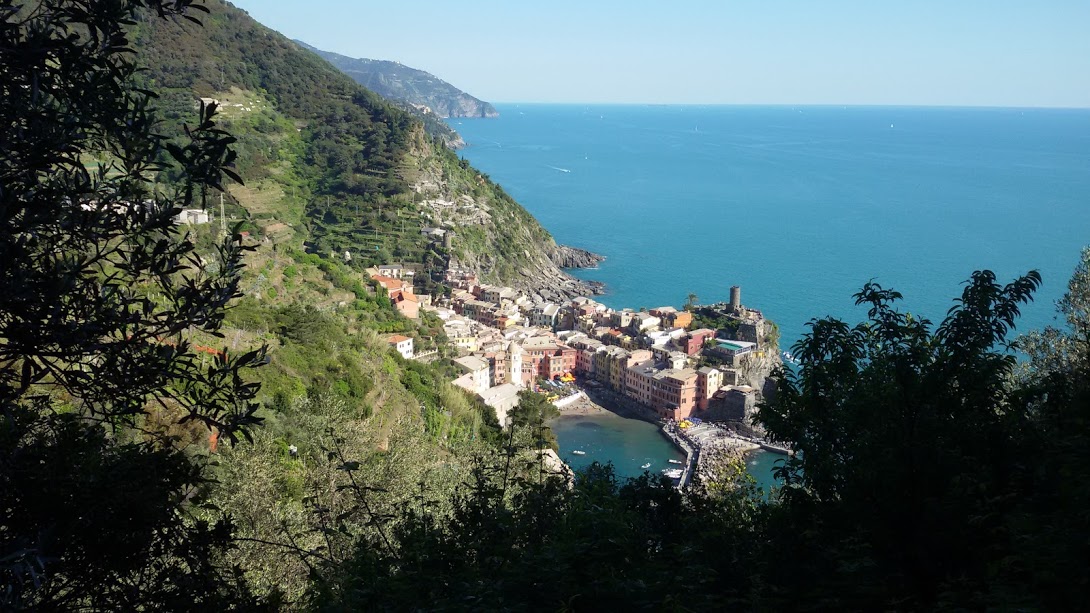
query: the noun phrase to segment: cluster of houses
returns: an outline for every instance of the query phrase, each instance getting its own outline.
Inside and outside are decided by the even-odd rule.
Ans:
[[[431,304],[431,296],[419,296],[414,293],[413,284],[414,270],[402,264],[389,264],[366,269],[370,276],[381,288],[385,290],[390,301],[401,314],[412,319],[418,319],[421,304]]]
[[[679,420],[709,410],[726,419],[743,419],[753,410],[757,390],[747,385],[739,368],[746,359],[763,354],[757,340],[719,339],[711,329],[690,330],[693,314],[669,306],[644,311],[614,310],[583,296],[562,304],[534,302],[513,288],[480,285],[454,289],[449,303],[435,309],[442,320],[447,337],[464,355],[456,361],[464,373],[455,383],[493,402],[513,405],[518,389],[533,385],[537,379],[555,379],[569,372],[655,410],[661,416]],[[713,356],[719,367],[700,366],[702,355]]]
[[[479,284],[473,272],[456,268],[448,270],[451,297],[433,305],[430,297],[413,294],[413,268],[397,263],[369,268],[371,276],[387,293],[394,306],[407,317],[418,318],[420,308],[431,309],[441,320],[448,340],[462,355],[454,361],[463,373],[453,383],[477,395],[496,410],[502,424],[516,403],[519,390],[533,387],[538,380],[555,380],[569,373],[583,377],[589,385],[604,388],[653,409],[663,417],[681,420],[695,415],[729,419],[746,419],[754,408],[757,390],[748,385],[741,367],[746,360],[762,356],[763,315],[740,305],[740,289],[731,288],[731,303],[723,305],[724,311],[738,315],[745,321],[732,339],[717,338],[716,331],[706,328],[692,329],[693,313],[667,306],[648,310],[612,309],[585,296],[563,303],[539,302],[512,288]],[[412,339],[402,335],[389,338],[390,345],[407,358],[413,358]],[[717,366],[703,365],[710,360]]]

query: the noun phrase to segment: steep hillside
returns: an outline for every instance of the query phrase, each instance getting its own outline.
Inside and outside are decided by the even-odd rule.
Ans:
[[[498,117],[498,113],[492,105],[476,98],[427,72],[406,66],[398,62],[361,58],[354,58],[318,49],[301,41],[294,41],[304,47],[316,53],[362,85],[388,99],[403,101],[418,107],[424,106],[440,118],[457,117]]]
[[[410,114],[422,123],[425,131],[428,135],[440,141],[449,148],[455,150],[465,147],[466,143],[459,134],[428,106],[421,102],[414,101],[418,98],[409,99],[393,96],[388,93],[389,89],[377,88],[369,88],[382,96],[392,105]],[[340,69],[337,64],[324,55],[328,53],[316,49],[299,41],[294,41],[305,49],[322,57]],[[352,77],[353,73],[341,70]]]
[[[323,60],[220,0],[209,0],[203,28],[187,22],[145,21],[139,25],[140,57],[147,68],[147,83],[162,94],[161,106],[175,124],[192,120],[199,96],[220,102],[226,128],[239,138],[239,169],[247,186],[231,190],[227,216],[244,221],[255,235],[324,255],[350,253],[355,268],[393,259],[424,263],[439,273],[453,254],[459,264],[476,267],[484,279],[550,292],[585,293],[591,289],[563,274],[551,260],[557,247],[546,230],[496,185],[472,169],[424,131],[421,122],[351,80]],[[454,232],[451,249],[431,243],[420,231],[428,224],[442,224]],[[453,208],[453,215],[436,216],[437,209]],[[438,201],[461,203],[451,208]]]

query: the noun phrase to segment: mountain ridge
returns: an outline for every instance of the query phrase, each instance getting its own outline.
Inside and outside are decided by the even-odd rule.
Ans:
[[[475,117],[492,118],[500,115],[492,105],[469,94],[446,81],[423,70],[407,66],[395,61],[352,57],[319,49],[296,38],[293,42],[318,55],[346,74],[358,83],[388,99],[405,102],[425,112],[429,110],[440,118]]]
[[[419,121],[360,85],[315,54],[253,20],[249,15],[220,0],[209,0],[203,27],[185,23],[166,23],[151,19],[140,22],[140,55],[148,85],[161,92],[160,105],[176,126],[191,120],[198,97],[219,100],[224,127],[238,138],[239,170],[247,186],[232,189],[227,216],[244,220],[257,237],[288,241],[314,254],[353,254],[353,267],[401,260],[422,263],[438,278],[451,258],[476,270],[483,281],[551,292],[561,285],[565,295],[592,293],[590,286],[564,274],[551,260],[557,244],[543,227],[499,186],[428,135]],[[451,246],[437,245],[420,233],[433,209],[423,202],[427,199],[459,203],[449,211],[464,210],[445,221],[455,234]],[[277,237],[266,235],[267,227],[276,227]]]

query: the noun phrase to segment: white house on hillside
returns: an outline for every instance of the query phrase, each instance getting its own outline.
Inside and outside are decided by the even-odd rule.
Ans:
[[[389,344],[393,347],[406,359],[412,359],[414,355],[413,339],[409,337],[401,335],[392,335],[387,339]]]

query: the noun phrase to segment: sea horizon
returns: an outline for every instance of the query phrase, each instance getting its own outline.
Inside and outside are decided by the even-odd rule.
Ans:
[[[743,103],[721,102],[712,103],[692,102],[569,102],[515,101],[488,101],[495,106],[588,106],[619,107],[690,107],[785,108],[836,108],[857,109],[876,108],[907,109],[964,110],[1057,110],[1090,112],[1090,103],[1086,106],[1026,106],[995,104],[967,105],[963,104],[903,104],[881,103]],[[450,117],[447,121],[466,119],[480,119],[476,117]]]
[[[759,309],[780,325],[785,350],[800,338],[809,319],[831,315],[857,322],[863,316],[850,297],[871,279],[905,294],[903,308],[939,323],[973,270],[992,269],[1003,283],[1036,268],[1045,278],[1035,302],[1026,306],[1015,334],[1053,322],[1055,300],[1061,297],[1081,250],[1090,240],[1090,122],[1082,121],[1090,109],[856,106],[695,105],[499,103],[499,118],[447,120],[469,144],[460,154],[502,186],[540,221],[557,241],[607,256],[598,268],[573,273],[607,285],[602,301],[613,308],[681,305],[690,291],[704,304],[727,299],[729,285],[742,285],[744,304]]]

